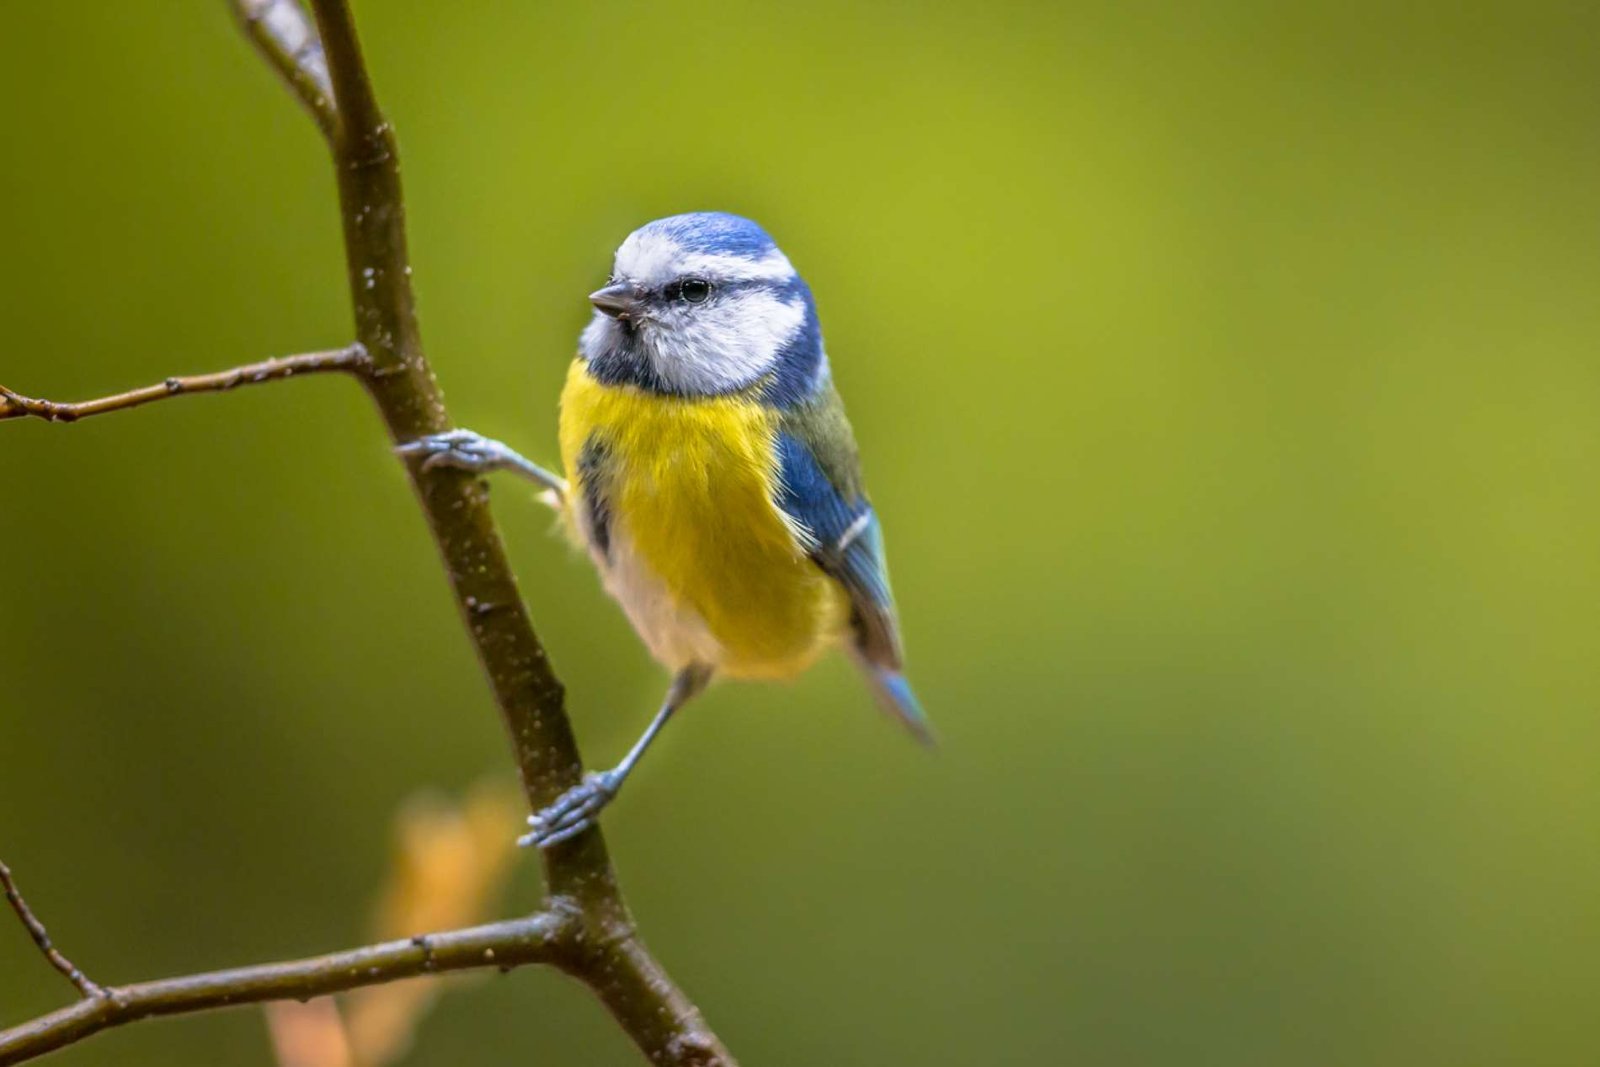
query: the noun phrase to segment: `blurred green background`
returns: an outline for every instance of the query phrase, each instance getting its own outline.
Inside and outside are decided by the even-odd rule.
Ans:
[[[556,395],[593,287],[630,228],[673,211],[722,207],[760,219],[811,281],[886,528],[915,681],[945,740],[931,757],[881,719],[845,663],[833,660],[792,686],[722,686],[677,724],[605,824],[646,937],[746,1064],[1427,1065],[1600,1061],[1600,492],[1600,79],[1597,8],[1568,5],[1219,4],[553,5],[367,0],[357,6],[381,96],[401,135],[424,337],[459,422],[553,458]],[[506,745],[409,491],[359,390],[321,378],[66,426],[0,426],[0,850],[70,954],[104,981],[128,980],[330,949],[362,940],[401,799],[509,767]],[[346,340],[350,334],[331,174],[314,128],[237,34],[222,4],[8,2],[0,77],[0,383],[67,400]],[[645,722],[665,679],[523,487],[497,482],[497,510],[592,764],[612,761]],[[411,1063],[633,1064],[635,1055],[584,989],[531,969],[451,995],[423,1029]],[[58,1056],[61,1065],[270,1064],[260,1013],[249,1009],[116,1031]],[[61,1005],[70,993],[0,916],[0,1023]],[[524,861],[507,913],[536,899],[536,864]]]

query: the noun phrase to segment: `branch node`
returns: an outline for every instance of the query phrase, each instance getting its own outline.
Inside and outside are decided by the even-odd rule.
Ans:
[[[432,942],[427,935],[416,935],[411,938],[411,943],[423,951],[423,970],[428,973],[434,973],[436,966]]]

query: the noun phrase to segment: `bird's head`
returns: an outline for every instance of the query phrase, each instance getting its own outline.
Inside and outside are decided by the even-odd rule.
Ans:
[[[580,349],[594,377],[609,384],[630,384],[661,393],[689,397],[723,395],[764,382],[768,395],[780,400],[807,393],[824,366],[820,333],[810,291],[772,239],[755,223],[734,215],[706,211],[655,220],[630,234],[616,252],[609,284],[589,296],[597,311],[582,335]]]

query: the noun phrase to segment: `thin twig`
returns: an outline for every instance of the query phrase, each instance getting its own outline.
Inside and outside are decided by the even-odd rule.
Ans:
[[[276,1000],[300,1000],[426,974],[492,968],[508,971],[523,965],[554,962],[567,952],[575,934],[574,918],[568,913],[549,911],[523,918],[366,946],[321,956],[107,988],[72,1005],[0,1033],[0,1067],[19,1063],[74,1043],[96,1033],[154,1016],[175,1015],[222,1007]]]
[[[325,136],[331,140],[337,130],[339,119],[322,44],[314,25],[297,0],[232,0],[232,6],[246,33],[308,110]]]
[[[280,357],[211,374],[169,377],[160,383],[114,395],[76,403],[68,403],[25,397],[0,384],[0,420],[33,416],[50,422],[73,422],[88,417],[131,408],[156,401],[189,394],[216,392],[302,375],[331,372],[365,372],[371,365],[362,345],[355,344],[345,348]]]
[[[85,999],[104,997],[104,990],[54,946],[43,923],[35,915],[18,888],[10,870],[4,862],[0,862],[0,885],[7,901],[22,923],[36,946],[52,966],[69,980]]]

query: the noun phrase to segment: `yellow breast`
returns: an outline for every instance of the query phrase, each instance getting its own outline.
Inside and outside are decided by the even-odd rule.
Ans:
[[[632,386],[605,386],[591,378],[583,361],[574,361],[562,397],[560,431],[562,458],[577,497],[602,494],[609,514],[610,553],[596,555],[608,584],[653,652],[671,668],[714,655],[712,666],[734,677],[783,677],[800,671],[843,632],[849,607],[843,590],[810,561],[796,531],[773,502],[777,482],[774,413],[747,397],[677,398],[649,393]],[[595,472],[581,471],[578,456],[591,441],[602,446],[604,459]]]

